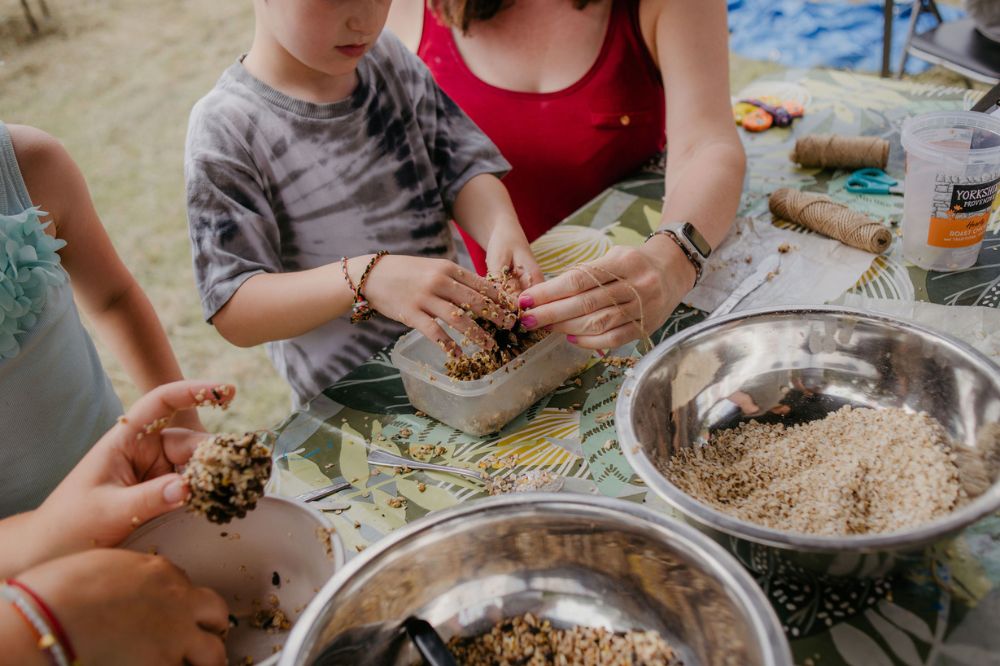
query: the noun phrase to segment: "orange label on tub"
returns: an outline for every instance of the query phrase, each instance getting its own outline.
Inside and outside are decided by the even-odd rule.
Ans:
[[[931,246],[945,248],[959,248],[974,245],[982,240],[992,211],[988,211],[980,214],[966,217],[951,216],[947,217],[931,217],[927,243]]]

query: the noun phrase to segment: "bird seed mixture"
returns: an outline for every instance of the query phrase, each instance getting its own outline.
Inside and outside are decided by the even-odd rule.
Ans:
[[[509,330],[498,327],[490,321],[476,318],[476,323],[497,343],[492,350],[481,349],[473,353],[460,356],[450,356],[445,364],[445,372],[450,378],[462,381],[471,381],[479,379],[496,371],[525,352],[543,339],[548,336],[548,332],[540,329],[531,331],[527,330],[519,323]]]
[[[739,519],[784,531],[825,535],[849,535],[890,532],[921,524],[950,513],[967,496],[960,483],[956,455],[942,426],[928,414],[907,412],[898,408],[872,409],[846,406],[822,419],[785,428],[782,424],[764,424],[753,421],[713,434],[707,445],[682,449],[660,467],[670,481],[694,498]]]
[[[548,620],[539,620],[529,613],[497,623],[489,633],[467,638],[453,637],[447,647],[460,666],[682,666],[682,662],[673,648],[656,631],[632,631],[615,633],[602,628],[575,626],[568,629],[554,629]]]
[[[487,493],[492,496],[503,494],[546,491],[554,491],[562,486],[563,478],[548,470],[530,470],[518,475],[510,474],[506,476],[490,478],[487,481]]]
[[[271,450],[255,432],[241,435],[225,434],[214,435],[200,443],[182,475],[190,487],[190,494],[187,502],[190,510],[203,514],[212,522],[222,524],[227,523],[235,517],[241,518],[255,508],[257,501],[264,495],[264,488],[270,476],[272,467]]]
[[[485,317],[486,311],[479,313],[472,312],[470,308],[463,306],[468,314],[496,343],[492,350],[479,350],[471,354],[457,355],[450,355],[445,365],[446,374],[451,378],[462,381],[471,381],[479,379],[498,370],[547,336],[548,332],[541,329],[530,331],[523,327],[517,319],[512,329],[505,329],[496,325]],[[516,291],[516,278],[506,266],[499,275],[489,274],[485,278],[493,284],[504,298],[500,304],[501,314],[519,318],[520,312],[511,295]]]
[[[251,626],[272,633],[276,633],[291,630],[292,624],[287,615],[280,607],[280,600],[273,594],[268,597],[267,605],[256,599],[252,600],[253,612],[250,619]]]

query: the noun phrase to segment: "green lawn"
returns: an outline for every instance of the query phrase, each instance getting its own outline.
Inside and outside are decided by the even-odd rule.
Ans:
[[[244,350],[231,346],[202,321],[190,263],[182,175],[183,145],[189,109],[212,85],[223,69],[248,47],[252,32],[252,4],[246,0],[47,0],[54,14],[39,37],[29,36],[18,1],[4,0],[0,2],[0,120],[37,126],[60,138],[83,168],[99,210],[117,248],[155,304],[187,375],[236,382],[242,395],[225,414],[205,414],[205,423],[213,428],[248,429],[270,425],[286,415],[289,405],[286,387],[273,370],[262,349]],[[737,89],[776,66],[733,57],[733,88]],[[137,393],[106,348],[99,349],[120,394],[129,403]],[[940,83],[961,84],[961,79],[938,69],[919,78]]]

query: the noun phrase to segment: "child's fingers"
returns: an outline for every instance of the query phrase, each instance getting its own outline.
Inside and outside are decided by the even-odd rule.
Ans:
[[[183,504],[188,493],[180,474],[168,474],[122,489],[116,498],[114,511],[130,529],[177,508]]]
[[[429,314],[443,321],[448,325],[461,333],[479,347],[489,350],[494,348],[496,344],[493,338],[474,322],[470,316],[453,304],[438,298],[429,308]]]
[[[483,296],[495,303],[500,303],[504,302],[499,289],[496,285],[471,271],[465,269],[455,264],[452,277],[458,282],[463,284],[474,292]]]
[[[167,460],[174,466],[185,465],[193,454],[199,443],[211,437],[209,433],[191,430],[184,428],[168,428],[161,433],[164,454]]]
[[[416,315],[414,319],[413,328],[421,333],[426,337],[436,343],[445,353],[461,355],[461,349],[455,342],[441,327],[433,317],[421,312]]]
[[[204,405],[212,405],[221,406],[229,403],[235,395],[235,389],[233,385],[201,380],[182,380],[157,387],[139,399],[119,421],[116,430],[119,435],[131,439],[156,432],[166,427],[167,421],[176,411]]]
[[[528,289],[533,286],[541,283],[545,281],[544,274],[539,265],[533,260],[523,266],[519,275],[519,279],[523,290]]]
[[[462,309],[467,306],[474,316],[478,316],[488,320],[502,328],[508,329],[512,328],[516,321],[516,316],[508,310],[499,306],[496,302],[477,292],[465,285],[458,282],[452,282],[446,293],[440,295],[445,301],[449,301],[455,307]],[[451,325],[449,318],[444,318],[447,322]]]
[[[514,258],[509,249],[500,254],[488,255],[486,259],[488,273],[494,275],[500,275],[504,269],[509,269],[513,271],[515,262]]]

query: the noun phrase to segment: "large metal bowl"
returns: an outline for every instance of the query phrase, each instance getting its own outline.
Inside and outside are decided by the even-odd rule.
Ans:
[[[777,619],[759,588],[734,559],[698,531],[622,500],[562,494],[527,494],[494,498],[431,515],[399,531],[369,549],[343,569],[323,588],[295,626],[280,661],[283,666],[350,664],[355,666],[421,663],[402,631],[401,622],[413,615],[429,621],[446,640],[455,635],[473,635],[489,630],[497,620],[527,612],[550,619],[555,626],[582,625],[621,630],[637,628],[657,630],[682,651],[687,665],[791,665],[791,656]]]
[[[844,308],[812,307],[796,309],[767,309],[744,312],[695,325],[659,345],[638,364],[622,385],[616,407],[616,422],[623,450],[632,467],[651,489],[695,525],[740,555],[750,567],[767,574],[776,567],[834,578],[870,578],[883,576],[902,563],[922,556],[927,546],[945,539],[1000,507],[1000,487],[997,469],[978,468],[993,484],[975,499],[944,518],[892,533],[849,536],[821,536],[787,532],[742,521],[700,502],[680,490],[662,474],[659,465],[681,448],[704,444],[710,432],[750,420],[791,424],[817,419],[845,405],[901,408],[928,413],[939,421],[956,444],[991,452],[995,460],[1000,438],[1000,368],[963,342],[908,322]]]

